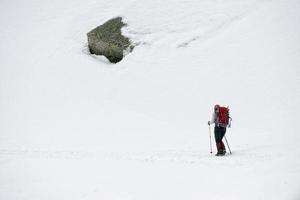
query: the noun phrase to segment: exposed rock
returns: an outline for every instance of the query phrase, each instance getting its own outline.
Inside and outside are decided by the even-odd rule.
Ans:
[[[127,24],[122,23],[122,18],[120,17],[116,17],[118,18],[114,18],[99,26],[87,33],[89,50],[93,54],[100,55],[104,55],[110,62],[115,63],[116,63],[122,60],[124,56],[123,51],[129,48],[133,48],[131,45],[129,38],[123,36],[121,32],[121,28]]]

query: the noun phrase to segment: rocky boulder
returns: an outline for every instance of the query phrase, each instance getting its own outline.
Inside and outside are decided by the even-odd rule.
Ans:
[[[123,36],[121,32],[121,28],[126,25],[126,24],[122,22],[122,18],[120,17],[116,17],[118,18],[114,18],[99,26],[87,33],[88,41],[88,45],[90,52],[90,53],[98,55],[104,55],[110,62],[115,63],[116,63],[122,60],[124,56],[124,50],[131,49],[133,48],[128,37]]]

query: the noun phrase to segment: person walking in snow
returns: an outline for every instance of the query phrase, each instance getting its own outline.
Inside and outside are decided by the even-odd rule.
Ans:
[[[209,122],[208,120],[208,125],[215,124],[214,131],[215,140],[216,142],[217,152],[216,156],[221,156],[226,154],[226,149],[224,144],[222,140],[225,135],[226,131],[226,127],[227,127],[229,123],[229,127],[230,126],[229,121],[229,119],[232,119],[229,116],[229,109],[225,107],[221,107],[220,105],[215,105],[214,107],[214,111],[212,117],[212,118]]]

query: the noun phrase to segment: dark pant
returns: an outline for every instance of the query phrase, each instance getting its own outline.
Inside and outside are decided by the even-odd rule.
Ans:
[[[226,127],[219,127],[217,126],[214,128],[215,138],[216,143],[221,143],[224,136],[226,132]]]
[[[226,127],[221,127],[215,126],[214,131],[215,135],[215,139],[218,152],[219,153],[223,153],[227,150],[225,150],[225,146],[223,142],[222,141],[223,138],[226,132]]]

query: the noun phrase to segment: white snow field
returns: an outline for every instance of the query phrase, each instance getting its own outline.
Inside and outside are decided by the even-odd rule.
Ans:
[[[0,200],[197,200],[201,199],[218,200],[300,200],[300,132],[298,127],[300,115],[300,0],[141,0],[42,0],[0,0]],[[88,53],[86,32],[116,16],[121,16],[128,25],[122,32],[139,45],[118,64],[110,64],[103,56],[93,56]],[[215,103],[231,106],[232,129],[227,130],[226,136],[233,154],[221,157],[210,154],[208,124]],[[212,137],[213,149],[215,154],[214,136]]]

